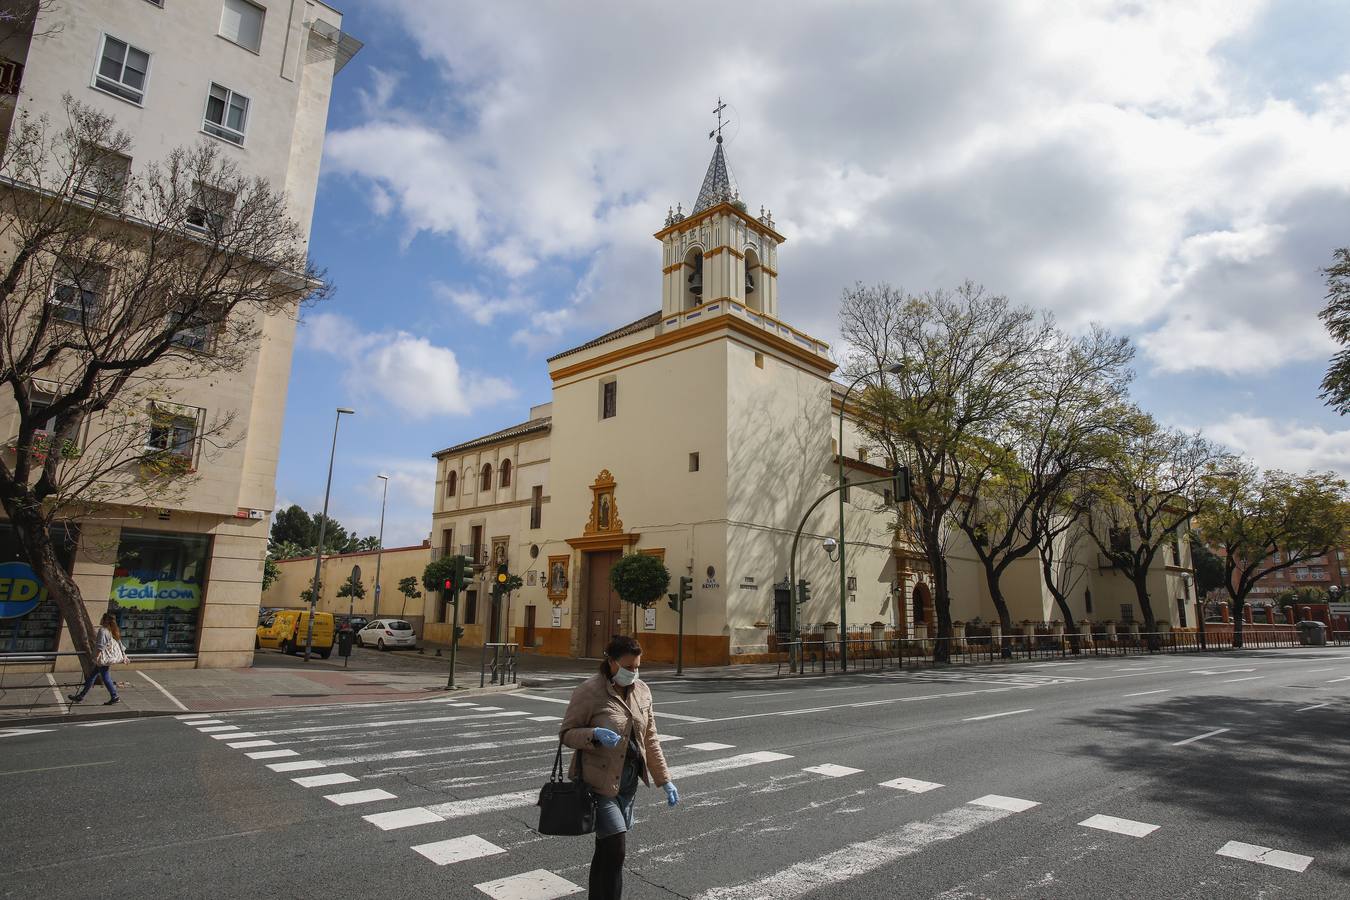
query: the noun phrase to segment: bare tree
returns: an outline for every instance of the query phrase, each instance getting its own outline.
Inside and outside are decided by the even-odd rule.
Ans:
[[[918,296],[906,295],[887,285],[859,286],[845,293],[841,305],[842,333],[856,353],[853,371],[875,371],[879,364],[898,362],[902,367],[898,374],[881,376],[881,382],[861,395],[860,429],[893,460],[908,463],[911,473],[911,499],[917,536],[930,565],[938,627],[935,658],[949,659],[952,624],[945,544],[956,504],[976,501],[970,492],[978,487],[978,473],[984,470],[989,447],[995,446],[1004,424],[1030,402],[1039,358],[1035,350],[1047,343],[1052,326],[1025,307],[1018,307],[970,282],[953,291],[939,291]]]
[[[1322,557],[1344,542],[1350,518],[1346,500],[1347,482],[1333,473],[1309,473],[1298,477],[1275,469],[1263,472],[1246,462],[1206,480],[1205,504],[1196,522],[1204,539],[1223,549],[1224,580],[1234,615],[1233,647],[1243,646],[1243,609],[1252,590],[1264,576]]]
[[[1118,445],[1105,460],[1102,477],[1094,482],[1095,496],[1091,501],[1086,519],[1088,533],[1102,556],[1131,581],[1150,636],[1156,634],[1156,619],[1148,589],[1148,576],[1161,549],[1177,540],[1178,529],[1187,524],[1201,508],[1204,479],[1233,462],[1232,456],[1199,434],[1166,428],[1150,416],[1137,409],[1123,420]]]
[[[0,378],[6,384],[14,439],[10,453],[0,459],[0,503],[16,530],[23,553],[55,601],[77,650],[89,652],[93,630],[78,589],[55,552],[52,525],[111,509],[124,516],[184,495],[202,458],[234,445],[241,436],[229,412],[210,417],[175,404],[175,392],[184,388],[211,389],[221,377],[240,370],[257,352],[267,316],[294,316],[301,303],[324,295],[329,287],[309,263],[301,231],[287,213],[285,198],[263,179],[244,176],[209,143],[171,151],[164,159],[133,172],[124,153],[130,140],[108,116],[66,98],[64,123],[20,115],[0,155]]]

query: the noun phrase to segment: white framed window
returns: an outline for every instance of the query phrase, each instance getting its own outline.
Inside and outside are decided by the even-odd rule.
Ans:
[[[202,129],[207,133],[239,145],[244,143],[245,133],[250,102],[248,98],[221,85],[212,82],[209,90]]]
[[[189,229],[204,233],[218,234],[224,229],[229,213],[234,204],[234,195],[199,183],[196,186],[196,201],[188,207],[185,223]]]
[[[108,34],[104,34],[94,81],[94,87],[139,105],[143,102],[150,68],[150,54]]]
[[[97,266],[70,261],[61,261],[56,268],[53,280],[53,289],[49,302],[53,307],[53,318],[73,324],[90,325],[98,319],[106,278],[104,270]]]
[[[150,410],[150,427],[147,436],[146,450],[173,455],[189,462],[195,457],[200,411],[157,404],[152,404]]]
[[[246,0],[223,0],[219,34],[228,40],[256,53],[260,48],[265,9]]]
[[[130,173],[131,159],[124,155],[90,143],[82,143],[80,148],[81,162],[75,173],[78,177],[75,187],[76,194],[89,199],[111,203],[117,203],[123,195]]]
[[[176,347],[203,353],[209,352],[215,329],[215,323],[201,313],[183,314],[174,312],[170,314],[169,326],[173,328],[172,342]]]

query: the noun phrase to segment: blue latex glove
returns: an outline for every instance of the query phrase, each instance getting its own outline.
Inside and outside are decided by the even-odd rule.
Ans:
[[[666,793],[668,805],[673,808],[679,802],[679,794],[677,789],[673,782],[668,782],[662,786]]]
[[[594,738],[601,743],[604,747],[612,748],[618,745],[621,739],[620,735],[613,731],[602,727],[595,727],[593,734]]]

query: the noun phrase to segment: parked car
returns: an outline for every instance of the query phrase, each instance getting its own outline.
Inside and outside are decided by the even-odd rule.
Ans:
[[[366,616],[354,615],[349,617],[345,616],[341,617],[338,622],[338,626],[339,630],[349,630],[354,633],[358,632],[364,628],[369,624],[369,620]]]
[[[380,650],[388,650],[398,648],[412,648],[416,646],[416,635],[411,625],[406,621],[395,619],[376,619],[357,632],[356,643],[363,647],[375,647]]]
[[[255,649],[276,648],[290,655],[304,650],[309,629],[309,611],[281,609],[275,612],[257,627],[255,643]],[[311,647],[321,657],[326,659],[332,654],[335,638],[334,620],[332,613],[318,612],[314,617]]]

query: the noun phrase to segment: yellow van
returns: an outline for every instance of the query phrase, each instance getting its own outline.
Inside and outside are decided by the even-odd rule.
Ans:
[[[281,609],[267,615],[257,627],[255,648],[280,649],[287,653],[304,652],[310,615],[308,611]],[[315,614],[312,641],[313,651],[326,660],[332,653],[335,637],[335,626],[333,613],[319,612]]]

